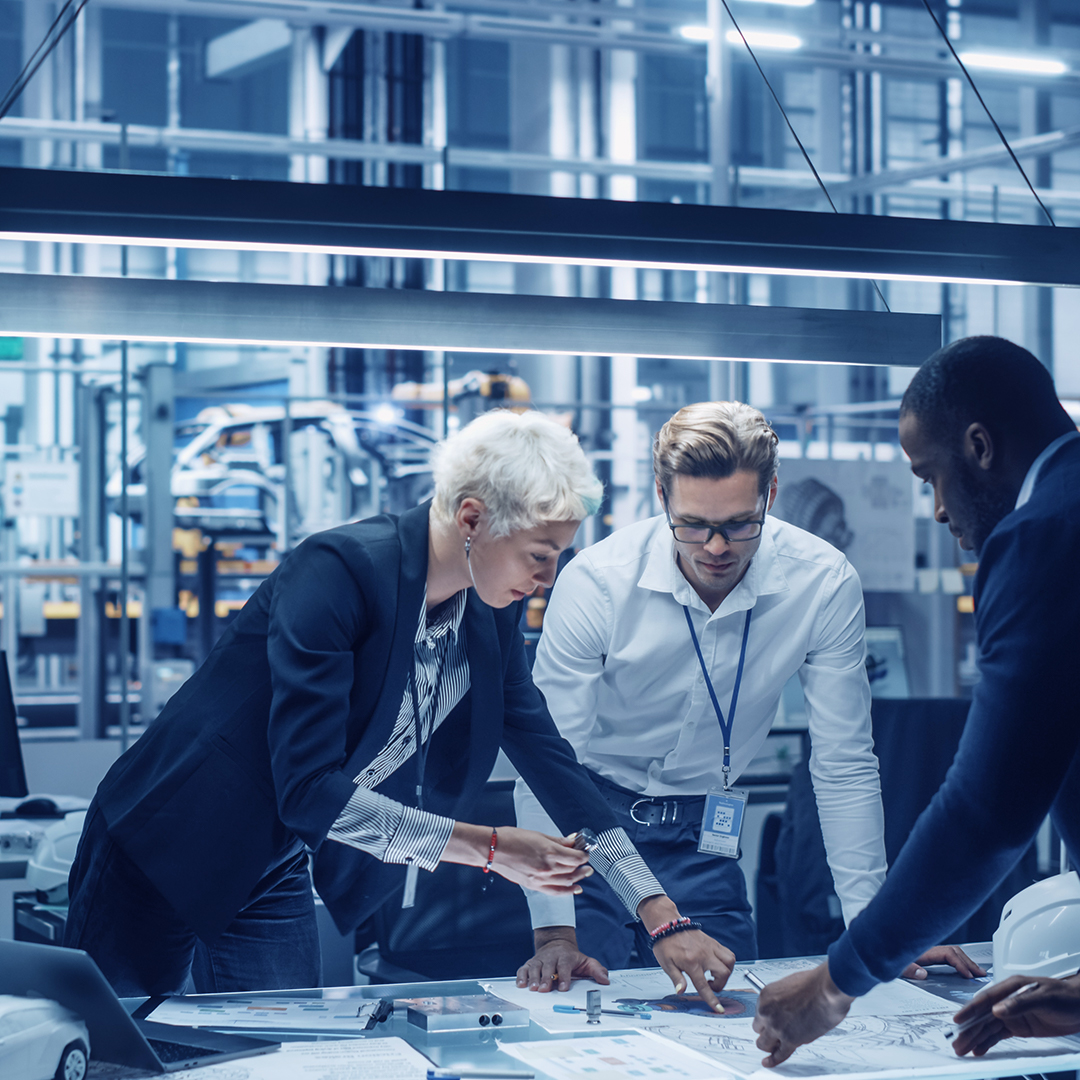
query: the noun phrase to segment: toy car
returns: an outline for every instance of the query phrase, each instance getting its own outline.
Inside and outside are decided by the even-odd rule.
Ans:
[[[8,1080],[83,1080],[87,1073],[90,1045],[87,1027],[77,1015],[55,1002],[47,999],[0,995],[0,1076]]]

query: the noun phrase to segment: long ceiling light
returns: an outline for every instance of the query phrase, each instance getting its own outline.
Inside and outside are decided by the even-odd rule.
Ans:
[[[0,168],[0,239],[232,250],[311,252],[524,263],[630,267],[909,281],[1080,286],[1080,230],[1073,228],[726,207],[459,192],[169,176]]]
[[[1014,54],[973,51],[966,51],[959,54],[960,58],[969,68],[995,71],[1051,76],[1063,75],[1069,71],[1068,65],[1059,60]]]
[[[456,292],[28,274],[0,274],[0,335],[240,345],[410,349],[499,353],[645,356],[676,359],[743,360],[916,366],[941,344],[941,319],[935,315]]]

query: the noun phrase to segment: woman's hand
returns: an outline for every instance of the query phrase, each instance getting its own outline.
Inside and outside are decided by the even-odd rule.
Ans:
[[[961,1056],[969,1052],[980,1057],[999,1041],[1012,1037],[1041,1037],[1060,1036],[1080,1032],[1080,975],[1060,979],[1013,976],[989,987],[978,995],[954,1016],[957,1025],[971,1025],[958,1033],[953,1044],[954,1051]]]
[[[556,926],[536,929],[534,933],[535,955],[517,971],[517,986],[540,992],[547,992],[555,988],[561,991],[569,990],[573,978],[588,978],[602,985],[609,985],[608,970],[597,960],[581,952],[578,947],[575,928],[571,926]]]
[[[547,836],[541,833],[509,826],[499,826],[497,830],[497,842],[491,868],[493,872],[523,887],[549,895],[573,895],[581,892],[580,881],[594,872],[588,864],[588,853],[573,847],[573,839]],[[488,862],[492,829],[456,821],[450,838],[441,860],[485,868]]]

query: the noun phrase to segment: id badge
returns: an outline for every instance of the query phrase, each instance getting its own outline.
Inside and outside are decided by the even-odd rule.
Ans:
[[[732,858],[738,858],[740,838],[748,796],[746,791],[731,789],[710,791],[706,797],[698,848],[699,852]]]
[[[411,862],[407,865],[406,878],[402,902],[402,909],[409,909],[415,906],[416,893],[418,874],[418,864]]]

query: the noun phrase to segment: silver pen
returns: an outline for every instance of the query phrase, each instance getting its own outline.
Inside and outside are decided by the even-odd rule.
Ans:
[[[744,972],[746,978],[759,992],[765,990],[767,984],[751,969],[746,969]]]

